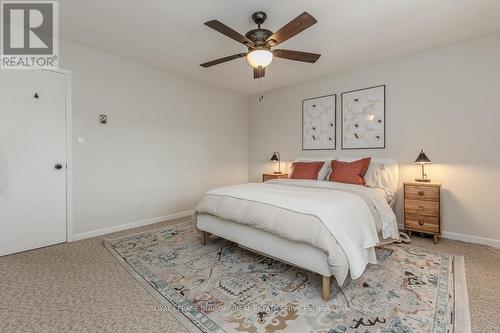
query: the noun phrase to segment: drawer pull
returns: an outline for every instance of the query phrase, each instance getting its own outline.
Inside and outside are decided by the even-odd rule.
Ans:
[[[424,225],[424,221],[420,220],[418,221],[419,225],[423,226]]]
[[[423,191],[419,191],[418,194],[420,196],[424,196],[425,193]]]
[[[419,206],[418,208],[419,210],[423,210],[424,208],[424,206]]]

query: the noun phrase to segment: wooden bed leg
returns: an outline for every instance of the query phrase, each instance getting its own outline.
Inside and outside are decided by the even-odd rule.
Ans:
[[[330,296],[331,278],[331,276],[322,276],[322,297],[325,302],[326,302],[329,300]]]
[[[208,236],[208,233],[206,231],[202,231],[201,241],[201,245],[206,245]]]

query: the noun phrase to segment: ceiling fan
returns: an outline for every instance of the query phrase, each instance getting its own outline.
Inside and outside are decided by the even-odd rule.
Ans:
[[[315,63],[321,55],[319,54],[298,51],[279,49],[271,50],[271,49],[303,31],[316,23],[316,19],[308,13],[304,12],[274,33],[269,30],[260,28],[268,16],[262,11],[258,11],[252,14],[252,19],[259,27],[249,31],[244,36],[217,20],[213,20],[203,23],[211,28],[244,45],[248,48],[248,52],[244,53],[240,53],[204,63],[200,65],[205,68],[209,67],[246,56],[248,63],[253,67],[254,79],[265,77],[265,69],[272,61],[274,57],[311,63]]]

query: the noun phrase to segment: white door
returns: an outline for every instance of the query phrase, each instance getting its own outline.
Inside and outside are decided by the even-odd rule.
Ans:
[[[65,75],[45,70],[0,70],[0,256],[54,244],[66,241],[66,97]]]

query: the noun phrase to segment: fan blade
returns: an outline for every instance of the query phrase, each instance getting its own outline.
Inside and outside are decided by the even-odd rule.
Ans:
[[[316,20],[316,19],[307,12],[304,12],[284,26],[268,38],[266,42],[271,46],[274,46],[284,42],[285,41],[294,36],[318,22]]]
[[[238,42],[243,44],[248,47],[252,47],[254,43],[251,40],[229,27],[217,20],[212,20],[210,21],[204,23],[204,24],[209,27],[217,31]]]
[[[261,78],[265,76],[265,68],[261,67],[262,68],[254,68],[253,72],[254,74],[254,79],[256,79]]]
[[[322,55],[318,54],[305,52],[289,50],[277,49],[279,50],[274,50],[272,51],[274,56],[280,58],[311,63],[315,63],[320,57]]]
[[[244,57],[248,54],[246,53],[239,53],[241,54],[237,54],[229,56],[215,60],[201,64],[199,65],[205,68],[209,67],[222,63],[236,59],[243,57]]]

